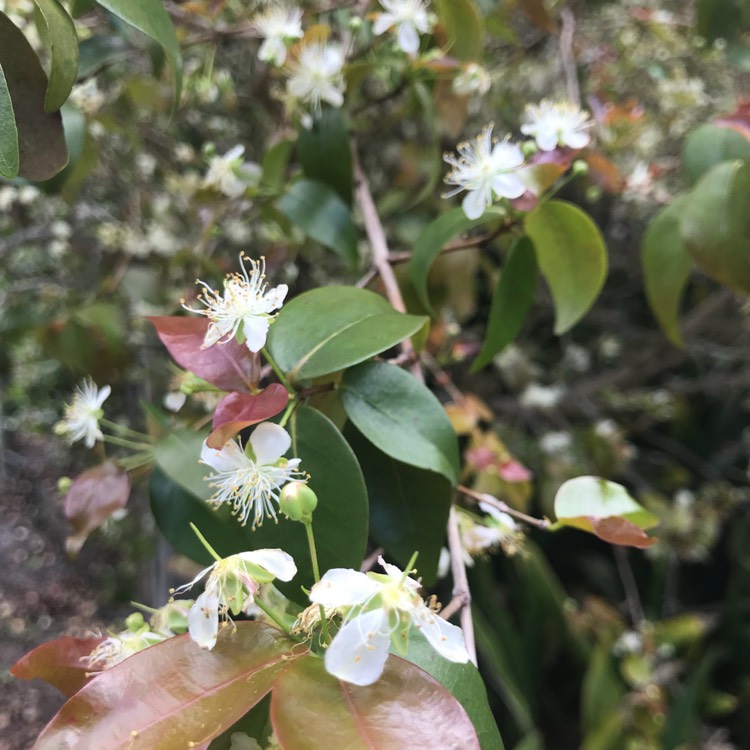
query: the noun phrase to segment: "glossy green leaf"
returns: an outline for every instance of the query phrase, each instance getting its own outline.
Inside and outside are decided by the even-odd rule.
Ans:
[[[349,750],[403,750],[407,748],[451,748],[455,750],[480,750],[476,731],[461,704],[438,682],[427,673],[407,661],[391,655],[382,677],[371,686],[361,687],[341,682],[327,673],[320,657],[308,656],[297,660],[279,674],[274,685],[271,704],[271,718],[278,743],[283,750],[310,750],[314,748],[345,748]]]
[[[176,483],[157,466],[152,471],[149,487],[151,509],[156,525],[167,540],[179,553],[203,565],[210,565],[214,560],[203,546],[190,526],[192,522],[219,554],[224,557],[250,549],[246,537],[238,523],[232,518],[223,518],[206,503]]]
[[[18,133],[10,94],[2,65],[0,60],[0,176],[9,179],[17,177],[19,166],[19,156]]]
[[[78,65],[79,51],[75,26],[70,16],[58,0],[34,0],[41,14],[42,21],[39,25],[40,34],[50,50],[51,66],[48,86],[45,99],[45,107],[48,112],[59,110],[67,99],[78,76]]]
[[[341,109],[325,108],[313,122],[310,128],[301,129],[297,145],[297,155],[305,176],[309,179],[324,183],[333,189],[348,204],[352,204],[353,168],[349,137]]]
[[[486,334],[482,348],[472,365],[472,372],[476,372],[491,362],[493,357],[513,341],[520,330],[527,313],[533,302],[536,289],[537,267],[533,244],[526,238],[521,238],[513,245],[502,268],[498,282],[493,293]]]
[[[182,61],[180,49],[174,27],[170,18],[164,7],[162,0],[96,0],[99,4],[119,18],[148,36],[162,48],[166,56],[167,62],[171,71],[174,84],[174,109],[179,103],[182,84]]]
[[[405,464],[379,450],[349,423],[344,434],[356,454],[363,472],[370,500],[370,535],[400,567],[405,568],[414,552],[418,550],[417,568],[425,586],[432,586],[435,580],[452,498],[452,488],[450,482],[440,474]]]
[[[210,468],[200,463],[202,444],[207,437],[205,433],[185,429],[172,432],[154,445],[154,455],[157,466],[173,481],[195,496],[201,499],[208,499],[213,492],[204,478],[210,473]]]
[[[501,217],[502,213],[499,209],[489,208],[480,219],[468,219],[460,207],[446,212],[428,225],[422,232],[414,245],[409,263],[409,274],[419,299],[428,311],[433,312],[429,298],[427,285],[430,268],[441,252],[444,245],[451,239],[473,227],[487,223]]]
[[[646,295],[652,310],[663,330],[675,345],[682,347],[683,343],[679,322],[679,311],[680,301],[692,267],[692,262],[685,249],[679,230],[680,218],[685,209],[686,197],[680,196],[654,216],[645,233],[642,249],[642,260]]]
[[[357,242],[358,238],[357,230],[352,221],[349,207],[334,189],[325,183],[314,180],[305,179],[294,183],[278,202],[277,207],[285,216],[302,230],[307,236],[334,251],[351,265],[356,265],[358,258]]]
[[[0,173],[11,178],[17,166],[17,175],[32,180],[46,180],[58,173],[66,164],[68,158],[60,112],[45,111],[45,96],[48,84],[47,77],[34,51],[22,33],[4,14],[0,13],[0,68],[4,75],[4,81],[0,81],[0,158]],[[17,163],[13,142],[14,138],[13,126],[8,119],[11,114],[15,115],[15,125],[17,129],[18,159]],[[6,92],[6,87],[12,103],[12,113]]]
[[[409,640],[409,647],[406,659],[431,675],[459,701],[474,725],[482,750],[503,750],[504,745],[488,703],[486,688],[477,668],[472,663],[460,664],[451,662],[440,656],[421,634],[413,628]]]
[[[139,652],[97,676],[67,702],[42,732],[33,750],[133,750],[134,744],[150,750],[180,750],[208,742],[234,723],[267,694],[280,670],[293,664],[306,651],[275,628],[256,622],[237,622],[235,627],[220,630],[218,642],[212,651],[202,650],[187,634],[174,637]]]
[[[384,453],[405,463],[442,474],[453,484],[457,484],[459,471],[459,458],[457,438],[450,422],[441,404],[427,387],[401,368],[379,362],[367,362],[347,370],[340,386],[341,399],[349,418],[361,433]]]
[[[687,196],[680,219],[680,233],[688,253],[696,264],[705,274],[739,292],[750,293],[750,191],[750,164],[737,160],[719,164],[702,177]]]
[[[352,287],[339,287],[333,286],[316,289],[300,295],[284,306],[269,332],[267,347],[280,368],[294,381],[315,378],[338,371],[363,361],[396,345],[419,330],[427,322],[425,317],[397,313],[383,297],[372,292]]]
[[[436,0],[436,7],[439,18],[445,32],[449,38],[449,50],[451,55],[462,60],[480,60],[484,52],[484,40],[485,30],[483,17],[481,12],[474,0]]]
[[[705,124],[696,129],[686,138],[682,152],[683,169],[688,180],[692,184],[718,164],[724,161],[735,159],[750,161],[750,141],[734,129],[710,124]]]
[[[534,245],[539,266],[551,291],[556,310],[555,333],[559,335],[567,331],[588,311],[604,285],[607,269],[607,252],[603,237],[590,216],[576,206],[567,202],[552,200],[543,203],[525,218],[525,228]]]
[[[292,437],[293,444],[289,454],[303,459],[300,468],[310,474],[309,486],[315,491],[319,501],[313,517],[313,527],[321,573],[331,568],[341,567],[358,569],[365,554],[368,535],[368,504],[367,491],[357,458],[335,425],[319,411],[308,407],[299,407],[293,414],[287,427]],[[245,528],[247,549],[276,548],[284,549],[294,558],[298,568],[298,573],[291,583],[277,585],[288,596],[303,605],[310,604],[300,587],[310,588],[314,581],[305,530],[302,524],[290,521],[281,517],[277,525],[268,520],[254,531]]]

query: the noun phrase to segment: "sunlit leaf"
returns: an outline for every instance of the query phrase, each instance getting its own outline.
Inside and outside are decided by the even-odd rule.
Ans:
[[[403,750],[407,748],[433,747],[457,750],[479,750],[480,746],[475,729],[461,704],[431,676],[409,662],[391,655],[381,678],[371,686],[360,687],[341,682],[327,673],[320,658],[309,656],[296,661],[280,673],[274,684],[271,706],[271,716],[275,734],[282,750],[309,750],[313,748],[346,748],[350,750]]]
[[[384,453],[405,463],[442,474],[454,485],[458,482],[459,463],[458,443],[450,421],[440,403],[431,391],[411,375],[398,367],[380,362],[368,362],[349,369],[344,375],[340,388],[341,399],[348,416],[360,432]]]
[[[533,242],[539,267],[551,291],[555,307],[555,333],[559,335],[567,331],[587,312],[600,292],[606,278],[607,266],[607,250],[601,233],[591,218],[577,206],[563,201],[552,200],[543,203],[525,218],[525,230]]]
[[[217,404],[213,417],[213,430],[207,441],[209,446],[215,449],[219,449],[232,437],[246,427],[269,419],[282,411],[288,403],[290,393],[281,385],[274,382],[256,394],[232,393],[227,395]]]
[[[19,167],[19,153],[18,134],[12,102],[1,60],[0,61],[0,176],[11,179],[17,176]]]
[[[39,26],[40,34],[50,49],[51,57],[51,67],[48,86],[45,99],[45,109],[50,112],[60,109],[67,99],[77,78],[79,51],[75,25],[65,9],[58,0],[35,0],[43,21]]]
[[[202,650],[187,634],[174,637],[139,652],[97,676],[67,702],[42,732],[33,750],[69,750],[89,748],[112,750],[132,750],[134,742],[150,750],[176,750],[206,743],[237,721],[271,689],[275,677],[281,669],[294,663],[305,651],[274,628],[255,622],[238,622],[235,628],[224,628],[213,651]]]
[[[427,322],[424,317],[397,313],[384,298],[372,292],[352,287],[331,286],[317,289],[301,294],[283,307],[269,333],[267,347],[280,368],[294,381],[315,378],[338,371],[367,359],[396,345],[419,330]]]
[[[40,679],[54,686],[67,697],[71,697],[89,681],[88,667],[85,658],[102,642],[103,638],[94,637],[88,638],[77,638],[65,636],[40,645],[20,658],[10,669],[11,674],[20,679]]]

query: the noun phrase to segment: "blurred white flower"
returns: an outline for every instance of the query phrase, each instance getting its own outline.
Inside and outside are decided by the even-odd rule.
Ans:
[[[381,676],[392,644],[402,653],[406,652],[409,632],[412,626],[419,629],[433,648],[447,660],[458,663],[466,663],[469,659],[461,629],[447,622],[423,601],[419,593],[420,583],[398,568],[385,562],[381,557],[378,561],[387,574],[365,573],[347,569],[330,569],[310,591],[310,601],[324,607],[327,613],[334,611],[344,614],[342,625],[325,653],[325,665],[328,672],[341,680],[362,686],[372,684]]]
[[[487,207],[493,203],[493,196],[513,199],[521,196],[526,191],[526,187],[515,171],[524,164],[524,157],[519,147],[507,139],[501,142],[493,142],[492,135],[493,124],[490,124],[473,140],[458,145],[458,157],[447,153],[443,159],[453,168],[445,179],[446,184],[458,186],[444,195],[447,199],[466,189],[467,193],[462,204],[464,212],[469,219],[476,219],[481,217]]]
[[[266,516],[276,520],[280,489],[289,481],[304,481],[305,474],[298,470],[300,458],[281,459],[291,446],[291,438],[283,428],[271,422],[265,422],[256,426],[249,439],[252,456],[248,455],[235,440],[230,440],[219,450],[213,449],[204,444],[200,460],[216,471],[207,478],[216,492],[209,501],[216,506],[230,505],[233,513],[243,526],[253,516],[253,529],[261,525]]]
[[[172,634],[158,633],[147,629],[143,632],[134,632],[130,630],[125,630],[117,634],[110,636],[103,641],[84,659],[91,670],[103,671],[121,662],[130,656],[150,646],[165,640]]]
[[[398,45],[407,55],[414,56],[418,52],[420,43],[419,34],[430,32],[430,25],[426,8],[426,3],[421,0],[379,0],[381,5],[387,12],[378,14],[373,26],[374,35],[380,35],[395,26]]]
[[[230,737],[230,746],[229,750],[262,750],[261,746],[255,738],[252,738],[247,734],[243,732],[234,732]]]
[[[561,386],[546,386],[535,383],[530,383],[520,396],[520,401],[521,405],[527,408],[536,409],[543,411],[548,411],[557,406],[566,391]]]
[[[280,549],[261,549],[241,553],[219,560],[199,573],[191,582],[177,589],[174,594],[187,590],[208,575],[204,592],[198,597],[188,613],[188,628],[190,636],[201,648],[211,650],[216,644],[220,619],[229,620],[229,613],[236,615],[244,611],[252,604],[261,584],[269,583],[275,579],[289,581],[296,575],[297,569],[292,557]]]
[[[457,94],[463,96],[468,96],[474,94],[481,96],[485,95],[490,89],[492,81],[489,73],[485,68],[478,64],[473,62],[467,64],[461,72],[456,77],[453,82],[453,91]]]
[[[66,437],[70,444],[83,439],[87,448],[92,448],[97,440],[102,439],[103,434],[99,426],[99,420],[103,415],[102,405],[111,392],[110,386],[106,385],[100,390],[90,378],[84,380],[75,390],[71,403],[65,406],[63,418],[55,425],[54,430],[56,434]]]
[[[230,198],[236,198],[244,194],[247,187],[247,182],[241,178],[239,173],[243,163],[244,146],[238,145],[222,156],[216,155],[211,157],[208,170],[201,186],[214,188]]]
[[[573,446],[573,441],[572,437],[569,433],[562,431],[553,431],[544,434],[539,441],[539,446],[542,452],[548,455],[558,455],[567,453]]]
[[[285,62],[287,54],[286,41],[304,37],[301,24],[302,18],[302,10],[295,8],[286,8],[282,6],[272,6],[254,20],[253,25],[264,40],[260,47],[258,55],[260,60],[280,67]]]
[[[237,335],[241,327],[247,348],[254,353],[263,349],[271,322],[275,317],[274,311],[282,307],[288,288],[284,283],[267,291],[265,279],[265,260],[256,261],[244,255],[240,255],[242,274],[229,274],[225,279],[223,296],[203,281],[198,282],[203,288],[198,299],[207,309],[202,310],[188,307],[183,303],[183,307],[192,312],[206,316],[210,322],[202,347],[207,348],[218,343],[227,343]],[[244,264],[245,259],[250,262],[252,271],[249,275]]]
[[[575,105],[563,102],[557,103],[544,99],[539,105],[527,105],[525,112],[526,123],[521,126],[521,133],[534,137],[539,148],[543,151],[549,151],[555,149],[558,145],[578,149],[585,147],[591,141],[589,130],[593,125],[588,114]]]
[[[344,99],[345,82],[342,71],[345,60],[343,50],[338,46],[319,43],[311,43],[301,48],[297,59],[290,64],[292,74],[287,83],[287,91],[289,95],[311,105],[314,111],[320,111],[321,102],[325,102],[337,108],[342,106]]]
[[[162,402],[164,407],[170,411],[177,412],[181,410],[185,403],[187,398],[186,394],[181,391],[172,391],[165,394]]]

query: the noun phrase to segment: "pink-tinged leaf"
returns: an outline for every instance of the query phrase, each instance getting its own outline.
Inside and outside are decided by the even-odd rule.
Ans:
[[[147,318],[154,326],[160,339],[176,362],[185,369],[223,390],[230,391],[251,392],[259,380],[259,356],[249,351],[247,347],[238,343],[235,339],[208,347],[202,348],[209,321],[205,318],[173,316],[154,316]]]
[[[407,748],[450,748],[454,750],[479,750],[480,746],[475,728],[460,703],[439,683],[420,668],[396,656],[389,656],[383,676],[371,686],[361,687],[342,682],[327,673],[320,657],[308,656],[298,660],[279,673],[273,688],[271,704],[271,721],[281,750],[309,750],[313,748],[346,748],[350,750],[403,750]]]
[[[499,466],[498,471],[499,476],[507,482],[514,483],[530,481],[532,477],[532,473],[524,466],[514,459],[510,459]]]
[[[64,508],[65,516],[73,527],[75,533],[66,539],[66,551],[72,557],[76,556],[90,534],[109,519],[117,511],[125,507],[130,493],[130,482],[128,473],[111,460],[85,471],[74,479],[65,497]]]
[[[207,441],[208,446],[218,450],[232,437],[244,428],[271,418],[282,411],[287,405],[289,398],[288,391],[282,385],[275,383],[256,394],[232,393],[224,397],[217,405],[213,418],[213,431]]]
[[[589,174],[591,181],[603,190],[609,193],[616,194],[621,193],[625,185],[625,181],[618,167],[610,160],[600,154],[591,152],[585,155],[584,159],[588,165],[589,169]]]
[[[238,622],[234,631],[230,626],[221,630],[217,644],[212,651],[204,651],[186,635],[174,637],[139,652],[95,677],[67,702],[39,736],[32,750],[183,750],[204,745],[232,725],[268,693],[278,672],[307,652],[277,629],[257,622]]]
[[[750,141],[750,99],[743,99],[738,102],[737,108],[734,112],[714,120],[714,124],[735,130]]]
[[[38,678],[52,685],[67,697],[72,697],[91,679],[87,664],[84,659],[105,639],[101,638],[77,638],[65,636],[43,644],[24,655],[9,670],[15,677],[28,680]]]
[[[602,540],[612,544],[635,547],[641,549],[649,548],[659,540],[655,537],[650,537],[636,524],[616,515],[611,517],[590,519],[593,533]]]

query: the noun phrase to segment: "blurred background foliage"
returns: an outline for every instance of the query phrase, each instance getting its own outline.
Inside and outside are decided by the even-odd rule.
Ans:
[[[604,292],[583,322],[559,338],[552,335],[552,298],[541,284],[520,336],[476,376],[468,371],[481,344],[503,240],[443,255],[430,276],[431,299],[440,307],[427,344],[435,390],[450,408],[467,460],[464,484],[496,495],[517,509],[552,516],[552,499],[563,480],[590,473],[624,483],[661,521],[658,544],[644,552],[614,548],[574,530],[546,536],[531,531],[521,554],[477,560],[470,572],[480,664],[507,748],[613,750],[750,747],[750,492],[748,487],[750,311],[746,301],[702,275],[691,276],[684,294],[683,349],[673,346],[655,322],[645,296],[639,251],[646,226],[657,210],[693,182],[715,141],[692,135],[702,126],[737,109],[740,96],[750,90],[750,12],[744,0],[580,2],[479,0],[487,30],[484,62],[493,84],[485,97],[457,95],[439,66],[409,67],[402,56],[364,53],[348,70],[348,117],[395,253],[408,253],[421,230],[448,205],[441,197],[442,153],[492,120],[500,131],[516,132],[526,103],[570,94],[569,65],[577,66],[581,98],[596,120],[597,155],[561,195],[591,212],[608,240],[610,269]],[[38,471],[71,475],[83,465],[82,451],[64,452],[50,431],[70,390],[84,374],[113,385],[118,413],[137,427],[140,400],[156,403],[173,390],[167,358],[143,316],[174,313],[197,277],[217,280],[235,265],[240,250],[266,256],[269,270],[295,293],[334,282],[355,283],[367,270],[365,246],[333,252],[306,238],[283,208],[290,174],[316,174],[315,151],[337,146],[300,143],[279,97],[281,82],[257,60],[257,40],[246,33],[251,12],[244,1],[166,2],[182,45],[185,75],[179,109],[172,115],[173,89],[159,47],[85,0],[74,3],[82,45],[79,80],[63,113],[71,164],[46,183],[0,182],[0,373],[4,472],[20,498],[19,528],[40,517],[39,504],[60,507],[49,480],[41,497],[17,478]],[[110,523],[75,563],[58,559],[24,577],[24,593],[61,565],[105,589],[99,616],[105,625],[118,604],[133,598],[162,600],[165,559],[137,497],[128,517]],[[249,190],[238,200],[205,178],[212,160],[242,143]],[[30,0],[6,0],[3,9],[40,50]],[[50,637],[34,629],[33,607],[0,611],[1,637],[20,637],[19,612],[30,611],[26,641]],[[504,479],[500,466],[512,455],[533,473],[531,480]],[[397,268],[412,312],[424,312],[401,263]],[[58,536],[60,523],[43,511],[40,523]],[[345,7],[330,12],[331,24],[348,20]],[[36,470],[40,454],[54,465]],[[472,397],[457,401],[455,387]],[[186,407],[201,415],[200,401]]]

